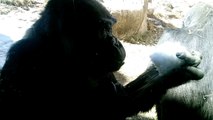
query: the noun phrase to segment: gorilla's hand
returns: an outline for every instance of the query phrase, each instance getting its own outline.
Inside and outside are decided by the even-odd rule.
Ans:
[[[197,80],[202,79],[204,75],[203,71],[199,68],[198,67],[202,59],[201,53],[193,51],[191,52],[189,51],[184,47],[177,43],[166,43],[157,47],[156,51],[152,54],[151,53],[150,59],[151,57],[152,62],[156,68],[159,73],[159,75],[165,77],[165,79],[171,79],[170,83],[175,83],[172,85],[178,85],[186,82],[189,80]]]
[[[175,87],[179,85],[183,84],[189,81],[190,80],[197,80],[202,79],[204,75],[203,71],[199,68],[198,67],[202,59],[201,54],[198,52],[191,52],[189,51],[178,43],[173,43],[168,42],[158,46],[157,47],[156,49],[150,56],[152,63],[147,69],[144,73],[143,73],[135,80],[129,83],[125,86],[127,91],[132,97],[133,98],[137,99],[138,98],[144,98],[143,95],[150,94],[150,91],[156,91],[151,93],[154,95],[151,97],[155,97],[161,95],[160,92],[165,90],[169,88]]]
[[[184,62],[186,63],[184,64],[183,65],[180,70],[179,73],[183,74],[183,79],[187,79],[198,80],[202,78],[203,78],[204,74],[202,70],[201,72],[201,69],[197,67],[200,63],[201,62],[201,58],[202,58],[199,52],[192,51],[191,54],[187,54],[184,52],[178,53],[180,52],[176,53],[176,56]]]
[[[158,101],[159,101],[166,91],[167,89],[181,85],[191,80],[198,80],[202,78],[203,78],[204,74],[198,67],[202,59],[201,54],[198,52],[191,52],[184,47],[177,43],[171,42],[173,43],[167,43],[157,46],[156,50],[150,55],[151,61],[152,62],[150,66],[146,69],[146,71],[133,81],[129,83],[125,86],[125,88],[128,94],[133,101],[133,105],[131,106],[136,106],[137,110],[141,110],[144,111],[148,110]]]

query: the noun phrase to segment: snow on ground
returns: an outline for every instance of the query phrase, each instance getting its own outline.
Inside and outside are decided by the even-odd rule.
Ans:
[[[26,30],[38,19],[40,15],[39,16],[40,10],[43,8],[39,8],[35,7],[36,8],[31,8],[27,11],[23,9],[20,8],[16,8],[7,14],[1,14],[0,17],[0,33],[8,36],[14,41],[16,41],[22,38],[22,37],[25,33]],[[3,5],[4,4],[0,4],[1,5]]]

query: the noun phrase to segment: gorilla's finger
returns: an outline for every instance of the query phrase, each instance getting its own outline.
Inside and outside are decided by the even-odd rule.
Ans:
[[[185,52],[177,52],[176,54],[177,58],[181,59],[182,61],[183,59],[186,65],[194,66],[198,66],[200,64],[202,57],[200,53],[198,52],[192,51],[194,52],[189,53]]]
[[[187,73],[190,79],[197,80],[202,79],[204,76],[204,74],[201,69],[196,67],[190,66],[186,68]]]

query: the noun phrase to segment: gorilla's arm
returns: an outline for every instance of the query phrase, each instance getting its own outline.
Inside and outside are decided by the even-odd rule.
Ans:
[[[130,102],[126,105],[130,105],[127,107],[130,108],[128,112],[132,113],[136,113],[139,111],[147,111],[151,109],[155,103],[156,103],[160,100],[162,96],[166,91],[167,89],[178,86],[187,82],[190,80],[197,80],[201,79],[204,75],[202,71],[198,68],[196,67],[200,64],[201,60],[201,57],[199,53],[187,51],[184,47],[179,46],[178,50],[171,51],[165,51],[158,48],[156,52],[155,52],[150,56],[152,61],[152,63],[148,69],[135,80],[131,82],[125,86],[125,91],[127,92]],[[173,45],[178,46],[176,43],[172,43]]]

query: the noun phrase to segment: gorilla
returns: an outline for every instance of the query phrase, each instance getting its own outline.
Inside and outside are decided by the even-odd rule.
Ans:
[[[213,49],[212,45],[213,45],[213,15],[212,17],[213,10],[212,6],[205,3],[200,2],[193,6],[189,12],[185,16],[183,20],[183,27],[176,29],[169,29],[164,32],[159,41],[159,45],[169,41],[172,42],[180,42],[184,46],[188,48],[195,49],[201,53],[203,58],[201,64],[197,67],[199,67],[204,71],[205,77],[198,81],[191,81],[186,84],[173,88],[168,90],[156,107],[157,108],[158,120],[213,120],[213,67],[212,69],[213,63],[213,52],[212,54]]]
[[[94,0],[49,0],[40,17],[27,31],[25,36],[20,40],[13,44],[8,51],[6,60],[1,72],[0,83],[0,109],[3,111],[1,115],[8,113],[13,116],[18,114],[21,118],[29,116],[36,118],[44,117],[53,118],[79,119],[106,120],[124,120],[129,116],[135,115],[140,111],[147,111],[156,103],[160,100],[162,96],[169,88],[183,84],[192,79],[198,80],[202,78],[204,74],[197,66],[201,60],[197,55],[186,54],[188,51],[176,52],[172,59],[168,58],[171,55],[159,56],[165,60],[163,61],[154,60],[152,65],[134,81],[124,86],[118,82],[113,73],[118,70],[123,65],[126,54],[121,42],[112,34],[112,27],[117,21],[102,4]],[[162,72],[161,66],[166,62],[171,63],[178,64],[174,66],[170,63],[171,69]],[[158,56],[158,54],[153,54],[153,56]]]

